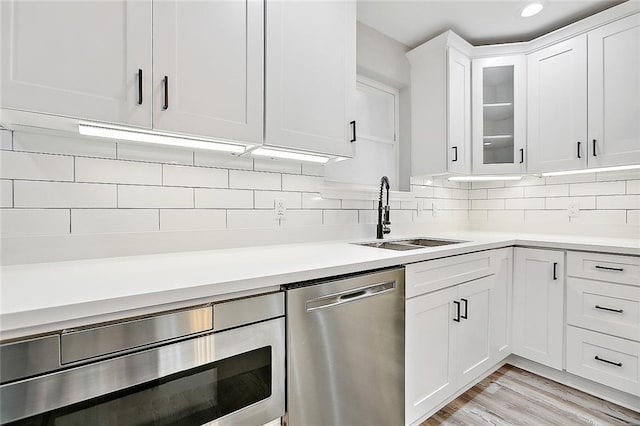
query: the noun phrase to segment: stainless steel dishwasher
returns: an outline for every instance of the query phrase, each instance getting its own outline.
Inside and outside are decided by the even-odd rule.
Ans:
[[[398,268],[371,273],[285,286],[287,301],[287,422],[288,426],[365,425],[404,425],[404,269]]]

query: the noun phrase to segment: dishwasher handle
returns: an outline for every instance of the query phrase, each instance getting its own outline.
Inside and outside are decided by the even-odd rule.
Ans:
[[[341,292],[332,294],[309,300],[306,303],[306,311],[309,312],[363,299],[387,293],[396,289],[396,281],[385,281],[387,282],[378,283],[363,287],[352,289],[346,292]]]

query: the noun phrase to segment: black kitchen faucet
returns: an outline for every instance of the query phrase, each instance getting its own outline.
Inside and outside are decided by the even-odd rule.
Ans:
[[[389,182],[388,177],[384,176],[381,178],[378,208],[377,239],[383,239],[383,235],[390,233],[390,229],[387,225],[391,224],[389,217],[390,213],[389,200]],[[383,189],[386,188],[386,204],[383,208]],[[384,212],[384,220],[383,217],[383,210]]]

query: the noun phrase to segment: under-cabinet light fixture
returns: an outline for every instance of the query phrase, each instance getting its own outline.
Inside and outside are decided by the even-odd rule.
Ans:
[[[309,162],[325,164],[330,160],[330,157],[310,154],[298,152],[288,151],[278,149],[264,148],[260,147],[251,151],[252,155],[264,157],[293,160]]]
[[[514,181],[521,180],[523,176],[521,175],[506,175],[502,176],[498,175],[494,176],[484,175],[479,176],[453,176],[448,178],[449,181],[474,182],[472,181]]]
[[[521,13],[521,17],[530,17],[535,15],[539,13],[544,8],[543,4],[538,2],[534,2],[529,4],[522,9],[520,15]]]
[[[557,176],[570,175],[592,173],[597,173],[615,171],[620,171],[629,170],[640,169],[640,164],[636,164],[636,165],[616,166],[598,168],[584,169],[564,171],[553,172],[549,172],[541,173],[541,176],[547,177],[548,176]]]
[[[161,132],[154,132],[118,126],[104,125],[99,123],[83,122],[78,123],[78,130],[81,135],[100,137],[136,142],[206,150],[220,151],[238,154],[242,154],[246,151],[247,147],[242,145],[218,141],[185,137],[181,137]]]

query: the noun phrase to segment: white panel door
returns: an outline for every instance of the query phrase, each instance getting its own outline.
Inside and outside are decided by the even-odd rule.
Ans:
[[[447,53],[448,69],[447,79],[448,101],[447,121],[448,125],[448,171],[454,173],[467,174],[471,173],[471,62],[467,57],[449,46]]]
[[[597,167],[640,163],[640,14],[636,14],[599,28],[588,33],[588,72],[589,108],[588,116],[589,124],[589,167]]]
[[[452,302],[457,298],[457,286],[410,299],[406,303],[405,356],[405,423],[410,424],[426,414],[449,396],[456,390],[455,375],[455,353],[457,329],[460,323],[454,322],[455,314]]]
[[[461,311],[461,321],[458,328],[456,355],[457,360],[458,382],[460,386],[471,382],[492,365],[491,350],[491,319],[490,315],[492,294],[495,279],[495,275],[475,280],[458,286],[458,299]]]
[[[259,144],[262,142],[263,122],[263,2],[250,0],[238,1],[170,1],[160,0],[153,3],[154,88],[153,125],[156,129]]]
[[[266,101],[265,144],[270,145],[349,157],[353,156],[351,142],[355,128],[350,123],[355,120],[355,89],[356,85],[355,56],[356,4],[352,1],[281,1],[275,0],[266,2]]]
[[[563,335],[564,281],[564,252],[549,250],[515,248],[513,303],[514,307],[513,318],[513,349],[514,353],[531,360],[561,370],[563,366]]]
[[[527,146],[529,154],[528,171],[535,173],[586,168],[587,162],[587,35],[581,35],[538,51],[528,55],[528,118],[527,126],[528,132]]]
[[[498,362],[511,353],[512,300],[513,262],[513,248],[507,248],[494,251],[496,260],[497,271],[495,277],[494,287],[491,296],[491,339],[492,345],[491,354],[494,362]]]
[[[151,3],[147,0],[133,1],[116,0],[110,1],[7,1],[0,2],[1,41],[2,61],[1,70],[0,103],[2,107],[94,120],[147,127],[151,127]]]

